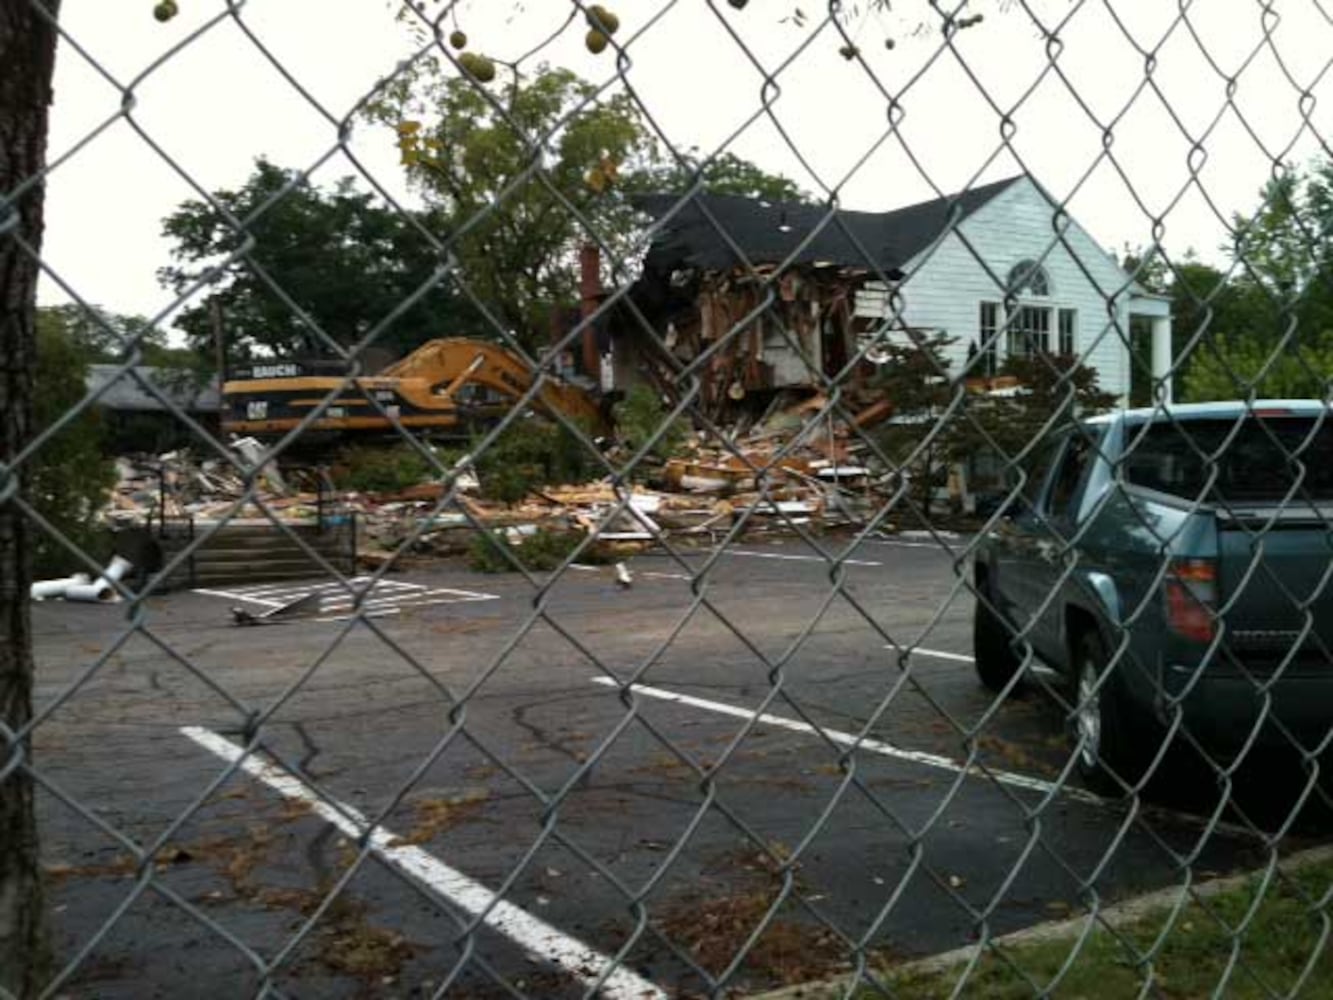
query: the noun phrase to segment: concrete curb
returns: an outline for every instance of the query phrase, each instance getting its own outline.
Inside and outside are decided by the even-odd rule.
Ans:
[[[1178,884],[1100,909],[1098,923],[1117,928],[1174,906],[1183,890]],[[990,945],[1012,946],[1026,945],[1073,938],[1082,933],[1087,924],[1088,914],[1042,923],[991,939]],[[753,1000],[828,1000],[846,995],[858,986],[852,975],[847,974],[824,980],[753,995]],[[931,974],[969,962],[982,947],[974,944],[894,966],[894,973]],[[1323,845],[1294,853],[1279,861],[1277,868],[1286,874],[1318,863],[1333,861],[1333,845]],[[1258,874],[1259,869],[1197,883],[1193,888],[1194,897],[1206,898],[1241,887]]]

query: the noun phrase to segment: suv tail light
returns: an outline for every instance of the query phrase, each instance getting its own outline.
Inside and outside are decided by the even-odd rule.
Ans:
[[[1215,560],[1201,559],[1182,559],[1172,561],[1165,579],[1166,614],[1168,626],[1179,635],[1196,642],[1207,643],[1213,639],[1215,632],[1215,615],[1214,608],[1217,597],[1217,566]]]

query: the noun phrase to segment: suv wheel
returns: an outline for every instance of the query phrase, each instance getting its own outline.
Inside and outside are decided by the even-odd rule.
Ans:
[[[1012,632],[994,609],[994,602],[984,582],[979,582],[974,614],[973,633],[974,658],[976,671],[983,685],[990,690],[998,692],[1004,690],[1010,683],[1021,665],[1021,660],[1011,645]]]
[[[1075,638],[1070,678],[1071,726],[1079,772],[1090,787],[1107,794],[1119,795],[1142,778],[1151,756],[1134,747],[1132,741],[1136,735],[1141,743],[1146,738],[1150,741],[1153,727],[1137,725],[1133,714],[1126,705],[1115,676],[1106,676],[1108,657],[1103,640],[1095,630],[1087,629]]]

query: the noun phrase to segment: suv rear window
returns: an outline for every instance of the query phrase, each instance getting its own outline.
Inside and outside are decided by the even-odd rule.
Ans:
[[[1128,428],[1133,450],[1123,461],[1124,477],[1128,483],[1186,498],[1230,502],[1279,501],[1291,494],[1293,499],[1333,500],[1333,418],[1326,418],[1315,433],[1315,418],[1271,416],[1246,418],[1233,439],[1221,450],[1236,425],[1235,418],[1199,419],[1155,423],[1146,430]],[[1205,497],[1205,490],[1214,466],[1217,478]]]

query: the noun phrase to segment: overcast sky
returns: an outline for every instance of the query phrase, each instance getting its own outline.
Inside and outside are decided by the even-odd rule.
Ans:
[[[616,40],[629,43],[629,82],[672,142],[711,150],[726,142],[761,108],[762,70],[780,71],[773,112],[787,138],[765,117],[750,124],[727,148],[818,193],[836,187],[846,208],[889,209],[1027,169],[1108,249],[1152,240],[1151,216],[1165,213],[1164,243],[1174,255],[1191,248],[1214,260],[1230,213],[1249,211],[1277,156],[1303,163],[1320,153],[1319,135],[1333,136],[1332,27],[1315,0],[1274,0],[1272,17],[1257,0],[1046,0],[974,2],[968,9],[987,15],[944,48],[940,32],[913,30],[931,11],[925,0],[894,0],[891,14],[862,13],[847,22],[871,71],[842,57],[820,0],[756,0],[738,12],[722,0],[608,0],[623,24]],[[286,167],[308,168],[335,146],[336,126],[273,67],[242,27],[249,30],[336,121],[415,49],[413,38],[384,0],[247,0],[229,17],[225,0],[179,0],[180,16],[164,26],[151,18],[153,0],[65,0],[61,13],[65,40],[58,56],[49,158],[64,157],[49,179],[44,259],[81,297],[119,312],[155,315],[173,303],[154,276],[170,255],[160,221],[195,190],[239,185],[261,154]],[[479,50],[513,60],[559,27],[569,14],[566,0],[529,0],[517,14],[508,0],[464,0],[455,13]],[[594,58],[582,48],[586,26],[578,20],[536,57],[619,87],[610,53]],[[390,190],[406,198],[392,132],[362,125],[351,140],[359,160]],[[340,153],[314,174],[324,184],[355,170]],[[1054,65],[1034,15],[1058,30],[1062,48]],[[47,276],[39,289],[44,305],[67,300],[59,284]],[[890,134],[887,94],[895,95],[904,116]],[[1011,111],[1013,151],[1002,149],[1000,122]],[[134,86],[131,118],[121,115],[122,88]],[[1150,87],[1145,87],[1145,51],[1157,49]],[[799,5],[807,16],[804,28],[781,20]],[[1113,161],[1105,156],[1105,125],[1111,125]],[[1189,184],[1191,163],[1198,170],[1204,192]],[[1202,158],[1190,148],[1209,128]],[[1228,77],[1234,77],[1234,107],[1228,107]]]

